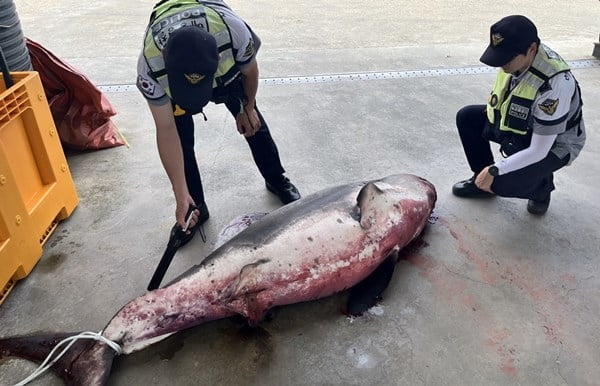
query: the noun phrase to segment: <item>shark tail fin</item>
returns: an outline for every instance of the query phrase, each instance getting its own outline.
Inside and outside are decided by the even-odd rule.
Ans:
[[[67,385],[105,385],[109,377],[115,352],[112,348],[105,343],[87,339],[75,340],[69,349],[50,367],[56,375],[62,378]],[[77,333],[57,333],[50,334],[22,336],[0,339],[0,361],[10,357],[17,357],[42,364],[58,344],[71,337],[80,335]],[[57,354],[61,353],[66,345],[62,345],[62,348],[58,348],[52,358],[56,358]]]

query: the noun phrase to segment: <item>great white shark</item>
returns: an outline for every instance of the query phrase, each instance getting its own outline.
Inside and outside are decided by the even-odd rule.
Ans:
[[[409,174],[398,174],[376,180],[337,186],[313,194],[273,211],[232,238],[196,265],[164,287],[141,295],[123,306],[101,331],[102,336],[120,345],[123,355],[138,351],[179,331],[213,320],[241,314],[251,326],[259,323],[267,311],[274,307],[318,299],[361,285],[385,287],[391,275],[390,264],[395,264],[394,253],[406,246],[421,233],[435,204],[436,194],[434,186],[425,179]],[[78,341],[52,368],[69,385],[103,385],[107,383],[115,353],[106,343],[97,341]],[[73,335],[64,333],[0,339],[0,359],[15,356],[40,362],[61,339]],[[373,276],[379,269],[384,275]]]

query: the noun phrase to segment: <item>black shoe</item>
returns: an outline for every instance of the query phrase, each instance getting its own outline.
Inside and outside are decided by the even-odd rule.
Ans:
[[[190,234],[186,233],[182,238],[179,247],[182,247],[192,240],[196,232],[209,218],[209,212],[207,206],[204,201],[198,208],[200,212],[198,219],[198,221],[194,226],[189,228]],[[176,223],[171,230],[171,234],[173,234],[178,226]]]
[[[542,201],[528,200],[527,209],[528,212],[535,215],[542,215],[546,213],[548,209],[550,201],[550,197],[547,198],[549,199]]]
[[[491,197],[495,194],[480,189],[476,186],[475,181],[476,176],[474,176],[469,179],[460,181],[453,185],[452,191],[454,195],[461,197],[471,198],[482,197]]]
[[[278,196],[280,200],[284,205],[292,202],[297,200],[301,198],[300,194],[296,187],[292,184],[288,178],[281,175],[277,181],[266,181],[266,188],[271,192]]]

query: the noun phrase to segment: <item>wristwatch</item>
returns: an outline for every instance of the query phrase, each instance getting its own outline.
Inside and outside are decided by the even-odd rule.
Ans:
[[[498,168],[494,165],[493,165],[488,168],[488,173],[492,176],[494,177],[498,176],[499,172]]]

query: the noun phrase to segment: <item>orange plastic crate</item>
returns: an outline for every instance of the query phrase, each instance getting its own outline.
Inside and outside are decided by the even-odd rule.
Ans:
[[[78,197],[38,73],[34,72],[15,72],[11,74],[15,84],[7,90],[3,79],[0,75],[0,304],[4,301],[15,283],[29,274],[42,255],[42,246],[55,229],[59,221],[68,217],[78,204]]]

